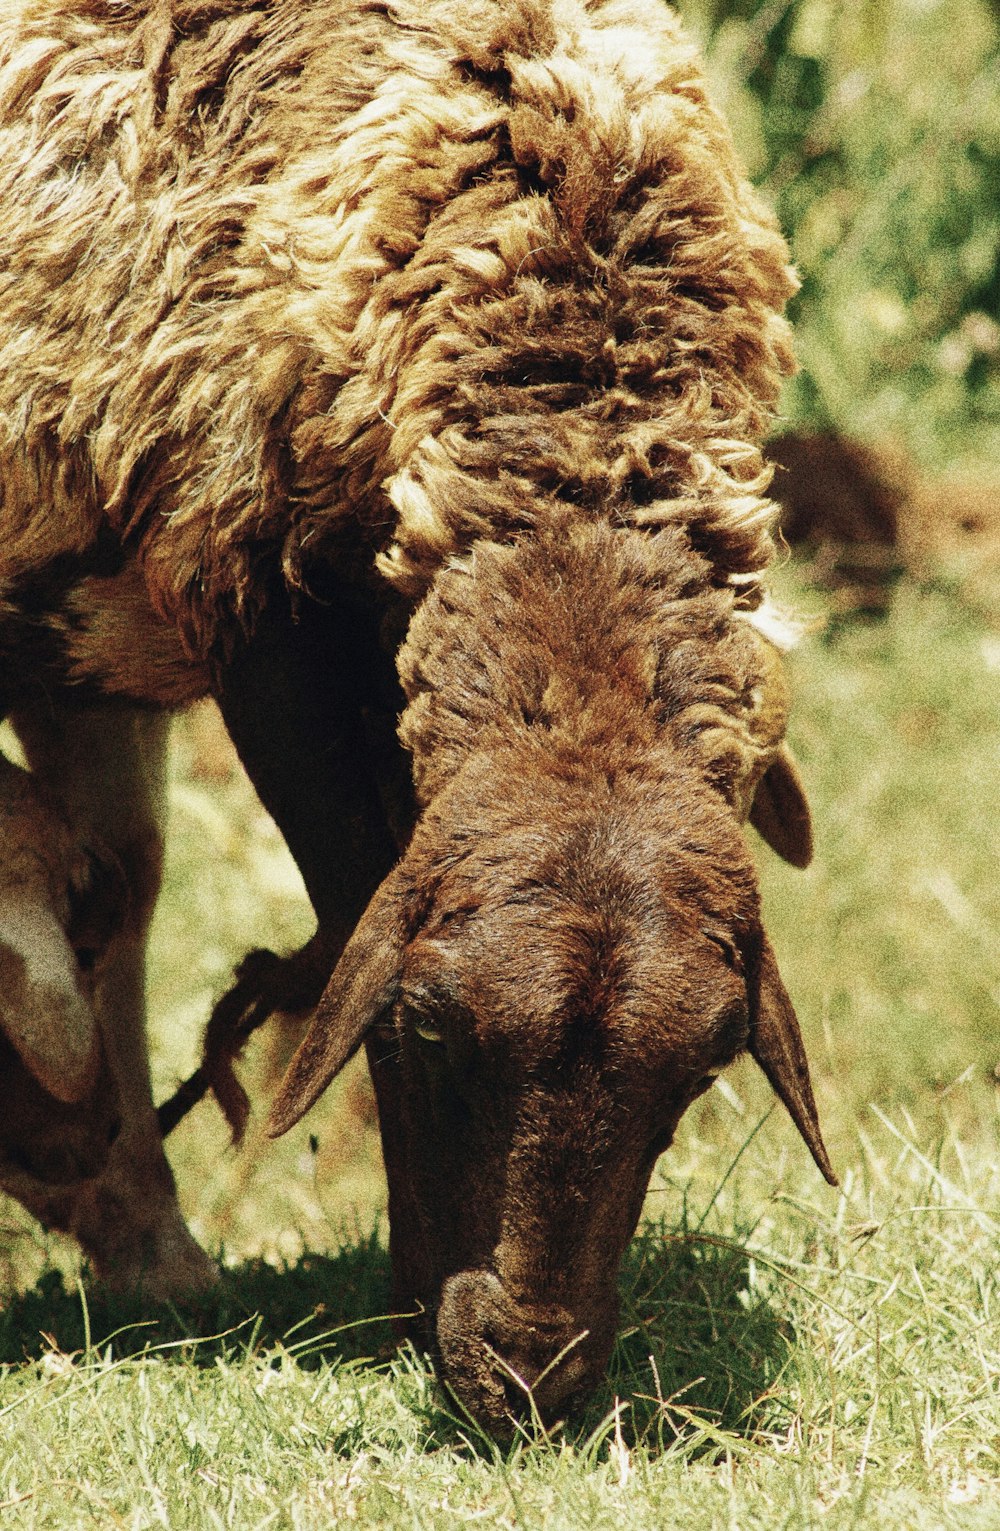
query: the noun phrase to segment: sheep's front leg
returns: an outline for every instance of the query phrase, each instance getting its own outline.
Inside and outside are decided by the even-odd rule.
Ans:
[[[44,704],[13,719],[32,769],[61,799],[80,833],[114,853],[124,870],[129,894],[127,914],[105,957],[94,1001],[106,1057],[119,1091],[122,1126],[102,1175],[75,1188],[39,1198],[33,1208],[43,1221],[76,1237],[102,1280],[119,1288],[139,1285],[152,1296],[164,1297],[203,1287],[215,1280],[216,1267],[190,1234],[179,1209],[152,1102],[146,1032],[145,969],[148,930],[160,884],[163,848],[162,822],[165,796],[165,748],[170,719],[158,712],[117,704],[83,706],[47,698]]]
[[[408,765],[394,733],[402,698],[393,663],[380,644],[376,618],[353,590],[333,584],[332,579],[319,600],[307,602],[293,615],[283,586],[273,591],[253,630],[217,669],[214,691],[229,733],[261,800],[278,825],[301,872],[318,920],[318,930],[303,951],[275,966],[249,963],[240,993],[248,1010],[302,1010],[315,1004],[342,949],[375,890],[393,866],[414,822]]]

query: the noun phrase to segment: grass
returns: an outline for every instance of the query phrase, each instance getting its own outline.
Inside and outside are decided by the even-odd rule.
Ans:
[[[106,1301],[79,1284],[71,1252],[4,1206],[6,1286],[19,1289],[0,1310],[0,1506],[10,1526],[251,1527],[389,1526],[670,1527],[996,1527],[1000,1518],[1000,1119],[996,1067],[1000,1059],[996,783],[1000,722],[1000,642],[948,589],[902,582],[885,621],[830,629],[807,638],[794,658],[795,736],[819,826],[817,862],[801,875],[760,854],[768,923],[807,1036],[824,1124],[843,1187],[828,1191],[752,1065],[740,1064],[690,1114],[653,1178],[645,1223],[622,1266],[622,1324],[606,1383],[586,1414],[548,1437],[527,1433],[502,1455],[454,1412],[422,1358],[392,1344],[377,1138],[365,1079],[354,1073],[286,1140],[233,1153],[209,1102],[181,1127],[171,1149],[189,1216],[204,1241],[226,1252],[220,1292],[185,1311]],[[158,1094],[191,1065],[206,1009],[244,946],[265,938],[290,944],[309,928],[299,886],[276,835],[203,716],[178,731],[167,891],[157,924],[152,983]],[[247,1072],[261,1107],[292,1039],[273,1034],[258,1041]],[[799,573],[782,572],[785,597],[809,609]]]
[[[1000,636],[950,588],[902,580],[885,621],[819,630],[794,655],[794,742],[811,790],[818,858],[804,875],[759,854],[769,929],[806,1035],[824,1128],[843,1186],[828,1190],[753,1066],[742,1063],[692,1109],[652,1180],[644,1225],[622,1264],[622,1324],[606,1382],[585,1415],[547,1437],[527,1432],[502,1454],[454,1412],[422,1357],[391,1342],[383,1185],[370,1087],[354,1064],[301,1125],[276,1145],[254,1130],[236,1155],[210,1102],[199,1106],[170,1141],[185,1210],[197,1235],[224,1258],[219,1292],[185,1310],[106,1300],[80,1282],[74,1251],[1,1199],[0,1205],[0,1514],[4,1528],[126,1528],[513,1527],[767,1531],[816,1527],[995,1528],[1000,1524],[1000,879],[996,795],[1000,757]],[[782,211],[805,282],[796,321],[804,370],[786,405],[792,415],[905,442],[918,460],[939,469],[959,459],[995,463],[998,426],[995,306],[997,33],[985,0],[876,0],[854,9],[825,0],[687,0],[685,14],[710,36],[713,79],[750,164]],[[297,873],[205,712],[187,718],[176,733],[169,857],[152,958],[153,1064],[158,1099],[195,1065],[203,1022],[238,958],[253,943],[291,949],[311,928]],[[277,1026],[253,1041],[245,1070],[260,1116],[295,1038]],[[800,571],[780,575],[788,602],[810,609]],[[759,71],[771,47],[777,72]]]
[[[1000,443],[1000,210],[995,192],[1000,165],[1000,8],[992,0],[789,0],[680,0],[679,9],[705,47],[712,84],[754,177],[778,211],[804,285],[793,309],[801,373],[785,396],[785,408],[799,421],[882,442],[890,436],[928,470],[952,470],[957,456],[991,474]]]

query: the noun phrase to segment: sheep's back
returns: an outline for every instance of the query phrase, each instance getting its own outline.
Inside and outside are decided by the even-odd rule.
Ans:
[[[8,583],[61,552],[84,553],[104,527],[137,548],[155,604],[202,651],[231,614],[253,610],[262,558],[279,559],[293,583],[348,535],[381,553],[382,571],[413,599],[478,536],[512,536],[557,505],[654,526],[683,522],[726,579],[751,577],[768,558],[770,511],[756,442],[789,360],[780,307],[791,287],[783,244],[739,174],[723,124],[708,104],[692,53],[659,0],[402,1],[386,4],[174,0],[133,5],[94,0],[52,7],[38,0],[9,9],[0,32],[0,501]]]

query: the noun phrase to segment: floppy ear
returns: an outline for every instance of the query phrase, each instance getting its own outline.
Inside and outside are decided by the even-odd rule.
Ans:
[[[761,836],[785,861],[798,868],[806,868],[812,859],[813,847],[810,809],[797,763],[788,744],[782,743],[774,760],[757,785],[749,816],[750,821]]]
[[[363,1041],[367,1032],[393,1001],[398,985],[406,936],[404,891],[397,873],[391,873],[376,892],[342,953],[316,1009],[310,1028],[291,1061],[271,1110],[267,1129],[272,1138],[284,1134],[306,1113]]]
[[[808,1065],[797,1018],[779,973],[773,951],[762,929],[754,942],[748,966],[748,992],[750,1003],[750,1036],[749,1049],[787,1109],[825,1179],[834,1187],[839,1183],[831,1165],[823,1142],[808,1070]]]

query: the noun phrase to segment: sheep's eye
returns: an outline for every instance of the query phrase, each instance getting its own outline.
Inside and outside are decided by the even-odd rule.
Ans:
[[[414,1018],[413,1027],[415,1034],[425,1042],[432,1044],[442,1044],[444,1040],[442,1029],[426,1016],[419,1015]]]
[[[727,936],[718,931],[706,930],[703,933],[711,943],[721,951],[728,965],[737,973],[742,973],[743,968],[742,957],[735,943]]]
[[[445,1039],[443,1027],[438,1020],[439,1008],[433,997],[421,986],[416,986],[412,989],[403,991],[397,998],[394,1010],[396,1025],[405,1031],[410,1031],[425,1044],[442,1045]]]

